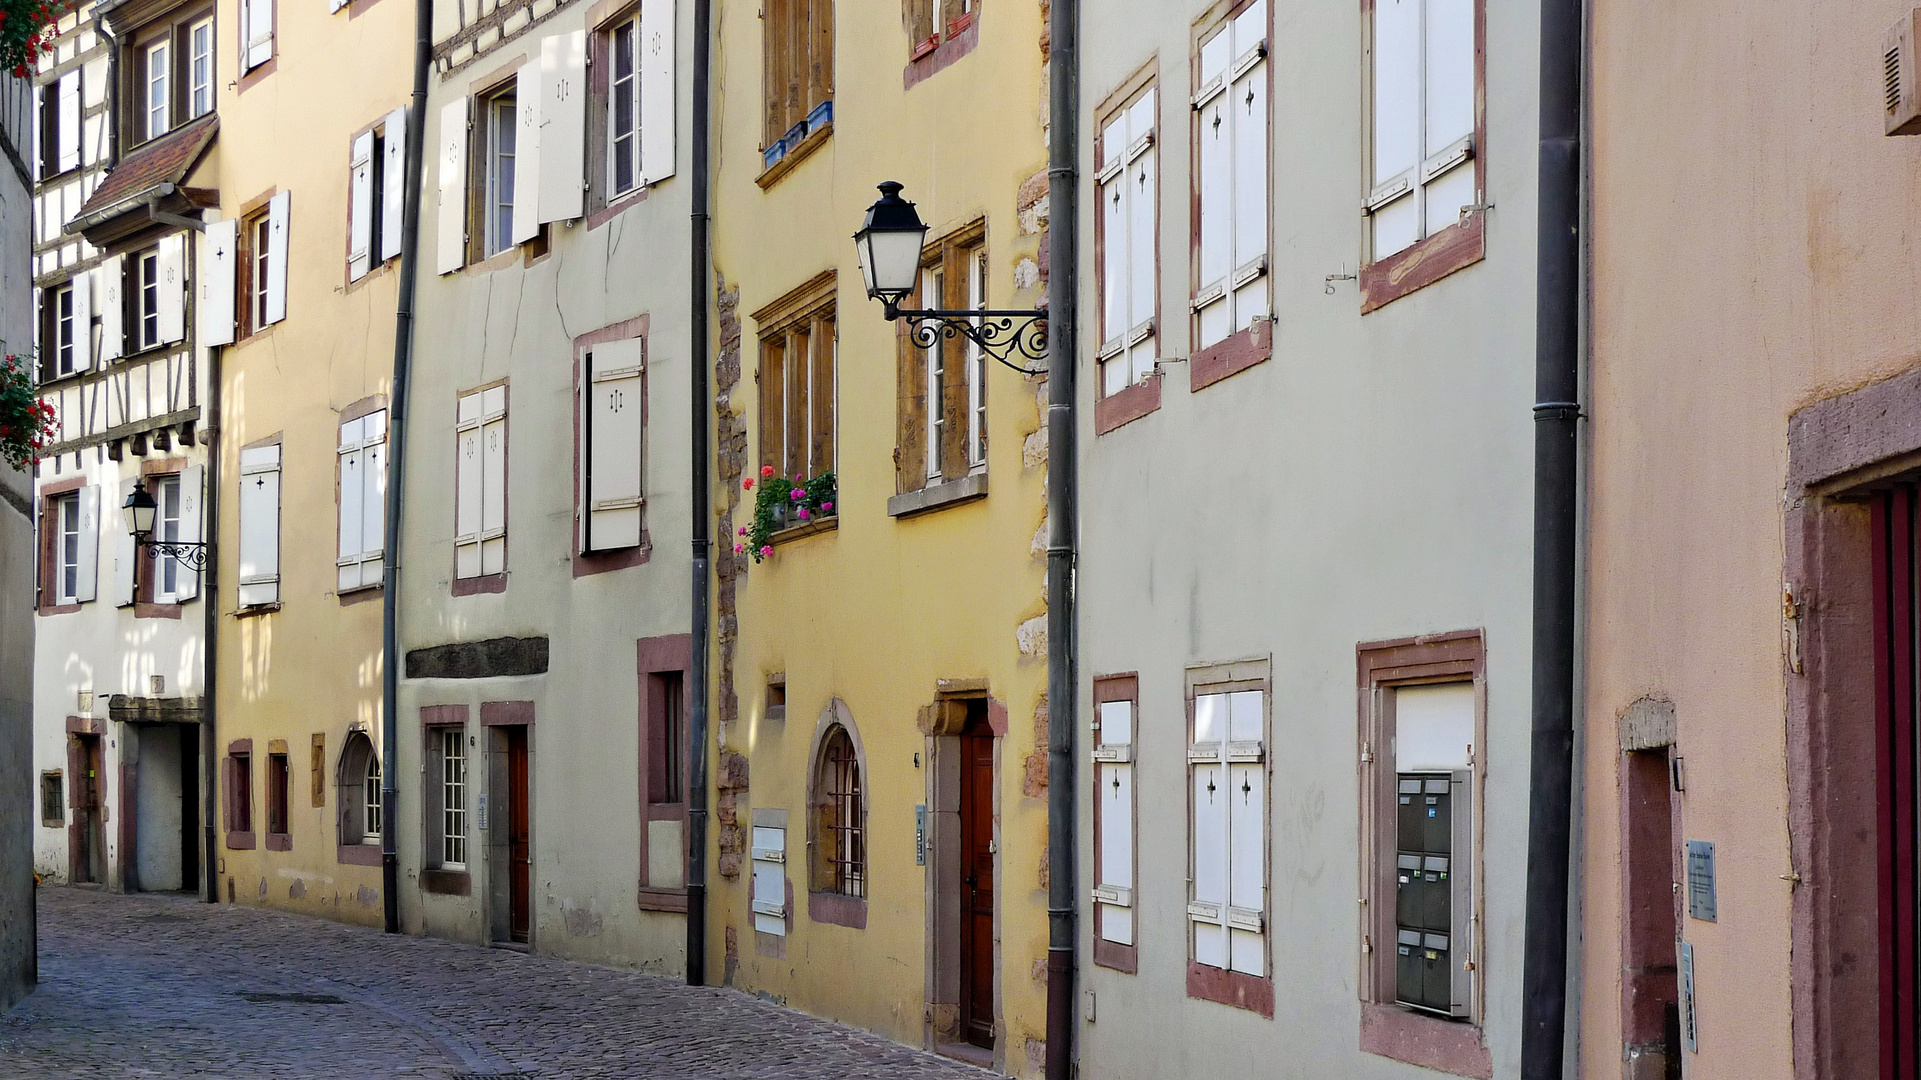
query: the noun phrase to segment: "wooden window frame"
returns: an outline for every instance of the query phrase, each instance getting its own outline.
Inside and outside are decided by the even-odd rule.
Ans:
[[[219,26],[213,5],[197,5],[170,12],[126,33],[127,44],[121,54],[127,61],[118,79],[125,101],[138,103],[138,109],[119,110],[118,126],[125,149],[132,151],[218,110],[218,70]],[[193,113],[193,30],[204,23],[210,30],[209,108],[198,114]],[[150,51],[163,44],[167,49],[166,125],[159,131],[149,127]]]
[[[158,617],[179,619],[181,607],[177,594],[163,594],[159,586],[164,564],[171,556],[144,557],[136,550],[135,565],[135,614],[137,618]],[[177,458],[168,460],[143,462],[140,483],[156,501],[152,538],[158,541],[170,539],[163,535],[164,487],[170,480],[178,485],[184,485],[184,473],[188,466],[187,458]],[[191,571],[176,561],[176,583],[180,574]],[[183,486],[180,497],[184,500],[187,494]],[[179,538],[177,526],[173,540]]]
[[[832,131],[835,67],[835,0],[767,0],[762,21],[762,78],[763,128],[761,146],[763,169],[756,183],[765,188],[820,146]]]
[[[838,474],[838,315],[835,271],[821,273],[754,314],[760,349],[760,363],[757,370],[759,461],[774,466],[776,477],[787,478],[802,472],[810,479],[829,472]],[[791,360],[804,341],[807,355],[806,376],[797,382],[791,378]],[[785,531],[811,531],[837,519],[837,510]]]
[[[510,115],[507,127],[516,132],[515,161],[519,160],[517,114],[518,66],[506,76],[474,94],[471,110],[469,188],[470,220],[477,220],[480,228],[469,228],[469,265],[502,256],[511,257],[521,246],[512,239],[511,208],[509,201],[509,220],[503,235],[496,236],[496,198],[499,173],[498,133],[493,112],[503,101],[507,102]],[[520,178],[515,174],[513,198],[517,200],[522,196]]]
[[[422,710],[431,716],[423,726],[427,766],[423,776],[422,808],[425,813],[426,837],[423,865],[436,873],[466,877],[473,870],[471,845],[475,840],[471,828],[473,755],[465,706],[431,706]],[[449,841],[445,749],[449,736],[458,741],[462,752],[463,767],[461,783],[462,805],[457,811],[462,827],[459,852],[468,858],[461,862],[447,859]]]
[[[1473,903],[1468,923],[1477,929],[1468,957],[1477,966],[1467,1020],[1450,1020],[1396,1006],[1394,962],[1396,782],[1392,691],[1400,687],[1472,681],[1475,695],[1474,747],[1486,748],[1486,659],[1484,637],[1480,629],[1362,643],[1356,646],[1357,663],[1360,860],[1361,964],[1357,980],[1361,1005],[1359,1048],[1364,1052],[1447,1073],[1484,1080],[1492,1076],[1492,1061],[1485,1042],[1486,984],[1479,974],[1485,950],[1484,841],[1486,753],[1474,751],[1471,762],[1473,851],[1469,855]]]
[[[243,299],[237,319],[236,344],[268,330],[275,324],[264,322],[267,287],[265,264],[268,254],[264,237],[270,232],[270,195],[259,200],[258,206],[245,210],[240,218],[236,273],[239,296]]]
[[[1112,702],[1127,702],[1132,706],[1133,718],[1129,761],[1135,764],[1136,783],[1130,832],[1134,885],[1132,907],[1135,922],[1134,943],[1125,945],[1105,939],[1102,935],[1105,904],[1092,902],[1092,960],[1096,965],[1127,974],[1137,974],[1141,917],[1140,912],[1138,755],[1140,742],[1139,676],[1135,671],[1094,677],[1092,700],[1094,712],[1093,746],[1099,747],[1100,705]],[[1101,860],[1105,841],[1098,764],[1090,770],[1089,782],[1093,793],[1091,820],[1092,824],[1091,864],[1095,886],[1101,885]]]
[[[42,340],[49,345],[42,350],[41,383],[49,383],[81,374],[76,362],[80,352],[78,328],[72,290],[86,281],[84,274],[45,288],[42,293]],[[66,304],[66,314],[61,313],[62,297]]]
[[[1133,382],[1114,394],[1106,393],[1102,361],[1097,357],[1094,372],[1095,398],[1094,420],[1097,437],[1160,409],[1163,377],[1159,366],[1144,380]],[[1159,65],[1157,57],[1129,77],[1096,108],[1094,129],[1095,185],[1097,196],[1104,186],[1099,178],[1111,165],[1114,155],[1129,156],[1131,147],[1107,147],[1102,134],[1109,123],[1134,105],[1148,92],[1160,93]],[[1155,280],[1152,325],[1157,346],[1163,343],[1164,330],[1161,245],[1164,162],[1157,159],[1153,215]],[[1097,211],[1094,217],[1095,252],[1093,270],[1095,282],[1095,318],[1098,325],[1104,311],[1107,293],[1105,215]],[[1157,102],[1153,142],[1159,145],[1164,102]],[[1097,351],[1106,343],[1096,343]]]
[[[43,770],[39,775],[40,825],[47,828],[66,828],[64,772],[59,769]]]
[[[264,810],[266,819],[265,846],[267,850],[289,851],[292,847],[291,834],[291,761],[285,743],[280,740],[274,740],[266,757],[266,800]]]
[[[1186,317],[1191,343],[1199,343],[1201,319],[1193,298],[1201,289],[1203,212],[1201,197],[1202,109],[1196,102],[1203,87],[1201,61],[1203,45],[1218,31],[1231,33],[1232,21],[1253,3],[1265,2],[1266,22],[1264,40],[1269,66],[1266,76],[1266,130],[1263,135],[1265,195],[1264,278],[1268,295],[1268,315],[1206,347],[1192,346],[1189,359],[1190,394],[1263,362],[1271,356],[1275,318],[1274,257],[1274,167],[1275,83],[1272,59],[1275,19],[1274,0],[1222,0],[1192,25],[1188,61],[1190,88],[1188,148],[1189,157],[1190,251]],[[1230,294],[1235,271],[1230,269],[1228,278]]]
[[[1359,288],[1362,314],[1366,314],[1486,258],[1485,207],[1487,201],[1486,0],[1474,0],[1475,36],[1474,47],[1475,115],[1470,154],[1475,175],[1476,203],[1483,208],[1391,255],[1373,259],[1373,210],[1368,207],[1374,168],[1374,0],[1361,0],[1361,29],[1363,40],[1361,135],[1362,160],[1361,177],[1362,219]],[[1407,198],[1422,198],[1419,183]]]
[[[41,485],[37,493],[38,517],[36,532],[37,551],[36,613],[43,616],[80,612],[84,601],[60,602],[59,554],[56,548],[58,525],[58,501],[70,497],[78,501],[79,491],[88,484],[84,476],[76,476],[63,480],[51,481]]]
[[[335,805],[336,859],[339,864],[372,866],[381,864],[382,837],[379,827],[368,829],[368,807],[380,807],[377,782],[375,800],[369,803],[367,783],[370,772],[378,782],[382,762],[379,751],[367,730],[356,727],[348,731],[334,766],[334,783],[337,789]]]
[[[69,564],[66,556],[65,545],[69,515],[73,518],[76,545],[85,544],[86,538],[80,520],[80,493],[78,489],[45,497],[45,504],[54,527],[51,531],[53,556],[51,562],[52,602],[48,610],[78,610],[84,602],[78,599],[80,565],[78,561]],[[70,595],[66,587],[66,577],[71,568],[75,578],[75,586]]]
[[[1186,865],[1189,885],[1183,899],[1183,937],[1187,969],[1186,996],[1246,1010],[1271,1020],[1274,1014],[1273,928],[1272,924],[1273,766],[1272,739],[1273,711],[1272,664],[1267,658],[1189,666],[1185,672],[1186,756],[1182,771],[1187,814]],[[1194,957],[1194,938],[1184,905],[1192,899],[1195,854],[1193,842],[1196,810],[1194,806],[1192,772],[1197,699],[1204,694],[1224,694],[1257,690],[1262,694],[1263,768],[1265,774],[1262,836],[1263,886],[1262,926],[1263,976],[1200,964]]]
[[[458,463],[460,425],[457,418],[460,401],[468,397],[479,395],[495,387],[504,387],[505,395],[502,410],[503,437],[507,443],[502,452],[502,570],[496,574],[484,573],[484,540],[481,573],[473,576],[460,576],[458,556],[455,552],[451,568],[451,593],[455,596],[505,592],[512,549],[511,448],[512,388],[506,379],[496,381],[455,393],[456,438],[455,443],[455,535],[458,535],[459,470]],[[484,434],[488,414],[483,411],[479,423]]]
[[[472,877],[469,866],[449,866],[440,858],[444,852],[444,834],[442,798],[443,764],[441,759],[446,731],[458,731],[466,738],[472,709],[466,704],[440,704],[420,707],[421,727],[422,769],[420,777],[420,797],[417,802],[422,845],[419,881],[423,894],[469,896],[472,890]]]
[[[691,773],[691,749],[687,743],[687,693],[691,678],[692,638],[685,634],[642,639],[637,642],[638,729],[639,733],[638,784],[640,818],[638,904],[641,910],[687,912],[685,869],[689,852],[687,783]],[[651,821],[672,821],[681,823],[681,885],[654,883],[650,871]],[[663,724],[677,729],[679,736],[679,789],[677,799],[656,801],[656,784],[662,770],[658,755],[665,740]],[[671,696],[677,683],[678,700]]]
[[[232,850],[251,850],[257,845],[253,818],[252,739],[243,739],[230,743],[224,765],[221,787],[225,829],[225,846]]]
[[[935,443],[928,351],[913,341],[913,322],[905,318],[896,321],[897,361],[897,497],[921,492],[924,498],[890,500],[889,513],[897,518],[985,495],[991,442],[987,429],[990,416],[987,373],[992,359],[964,337],[943,335],[938,338],[941,411]],[[922,283],[905,303],[911,307],[958,310],[991,305],[991,275],[987,273],[987,231],[985,219],[977,219],[929,243],[923,249],[920,281],[924,283],[930,272],[939,272],[941,296],[929,299]],[[984,289],[978,306],[969,302],[978,273]]]

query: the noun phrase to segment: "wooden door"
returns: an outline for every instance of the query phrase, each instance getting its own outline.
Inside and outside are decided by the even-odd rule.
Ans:
[[[70,808],[72,815],[70,826],[70,879],[77,883],[101,883],[105,881],[104,848],[100,816],[104,778],[101,741],[98,735],[73,735],[69,744],[69,769],[72,776],[69,787]]]
[[[994,881],[993,777],[994,773],[992,733],[983,725],[972,727],[961,737],[961,791],[960,808],[962,885],[961,906],[961,1019],[963,1036],[972,1044],[991,1048],[994,1044]]]
[[[1872,559],[1876,654],[1878,861],[1881,999],[1880,1003],[1881,1071],[1882,1080],[1908,1080],[1921,1075],[1921,603],[1921,487],[1905,482],[1877,494],[1872,504]]]
[[[514,942],[530,941],[530,890],[531,868],[527,729],[523,726],[507,727],[509,786],[508,797],[510,937]]]

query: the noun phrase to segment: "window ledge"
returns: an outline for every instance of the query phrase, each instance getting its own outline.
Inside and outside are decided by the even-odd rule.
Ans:
[[[1138,945],[1124,945],[1102,938],[1097,934],[1093,940],[1092,958],[1096,965],[1114,970],[1126,974],[1136,974],[1138,969]]]
[[[868,904],[866,899],[831,892],[809,891],[808,913],[811,921],[862,930],[866,929]]]
[[[924,42],[911,53],[909,62],[903,74],[903,90],[911,89],[974,51],[979,37],[978,25],[971,13],[949,22],[946,38],[933,48],[926,48],[927,44],[937,39],[931,38]]]
[[[468,896],[471,892],[471,881],[469,873],[463,870],[424,869],[419,872],[418,879],[422,892],[431,894],[457,896]]]
[[[830,531],[838,531],[838,514],[830,517],[818,518],[808,522],[791,526],[773,533],[769,538],[771,544],[779,544]]]
[[[988,494],[988,475],[984,471],[953,480],[942,481],[919,490],[896,495],[889,498],[886,510],[891,517],[901,518],[914,516],[960,503],[983,498]]]
[[[181,603],[137,602],[133,606],[134,616],[138,618],[153,619],[170,619],[177,620],[182,617],[182,607]]]
[[[1493,1074],[1491,1056],[1483,1043],[1479,1029],[1465,1022],[1450,1021],[1383,1004],[1362,1002],[1359,1047],[1362,1051],[1433,1070],[1480,1080],[1489,1080]]]
[[[1095,402],[1095,431],[1097,435],[1104,435],[1126,424],[1157,411],[1161,404],[1162,374],[1157,370],[1144,380],[1133,384],[1115,393],[1101,397]]]
[[[1274,1014],[1274,984],[1271,977],[1256,977],[1245,973],[1213,967],[1189,960],[1187,977],[1187,996],[1254,1012],[1270,1020]]]
[[[255,833],[248,831],[235,831],[229,830],[226,834],[226,841],[225,846],[230,850],[247,850],[254,849],[256,845]]]
[[[1254,321],[1249,327],[1192,354],[1189,361],[1190,393],[1198,391],[1267,360],[1271,354],[1274,320],[1269,317]]]
[[[1395,254],[1363,266],[1360,271],[1361,314],[1366,314],[1485,258],[1485,213],[1475,213],[1465,222],[1448,227]]]
[[[789,149],[784,156],[763,171],[756,179],[756,184],[764,190],[770,187],[791,171],[802,161],[809,157],[830,139],[833,131],[833,121],[828,121],[808,132],[799,144]]]
[[[507,577],[506,572],[496,574],[467,577],[456,577],[452,584],[452,596],[463,596],[484,593],[505,593]]]
[[[337,844],[337,862],[345,865],[378,866],[382,865],[382,850],[379,844]]]
[[[638,909],[643,910],[660,912],[685,913],[689,910],[686,890],[662,888],[640,885],[638,889]]]
[[[265,849],[273,851],[292,851],[291,834],[282,832],[268,832],[265,836]]]
[[[245,618],[262,616],[282,610],[280,602],[276,601],[271,603],[254,605],[238,608],[230,613],[233,618]]]

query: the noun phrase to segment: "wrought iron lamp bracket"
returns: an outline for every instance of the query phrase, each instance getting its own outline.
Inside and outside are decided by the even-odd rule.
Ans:
[[[1048,324],[1046,311],[1029,309],[901,309],[886,303],[884,316],[890,321],[905,319],[910,322],[910,336],[918,348],[931,348],[943,339],[965,338],[991,357],[1013,370],[1030,377],[1047,374],[1047,367],[1026,368],[1010,359],[1015,353],[1038,365],[1046,361],[1048,350]]]
[[[197,572],[205,569],[210,556],[211,545],[203,542],[167,542],[136,538],[136,544],[144,549],[149,560],[167,556]]]

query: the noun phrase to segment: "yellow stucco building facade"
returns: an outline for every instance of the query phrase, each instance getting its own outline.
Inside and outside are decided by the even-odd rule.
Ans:
[[[296,4],[266,0],[222,0],[218,86],[223,142],[248,149],[220,159],[220,221],[206,227],[198,300],[207,345],[219,344],[229,301],[233,322],[220,356],[218,599],[222,613],[217,673],[222,898],[370,925],[382,923],[378,763],[381,690],[381,591],[389,379],[393,355],[406,111],[410,90],[413,7],[389,0]]]
[[[1036,308],[1044,295],[1046,196],[1044,8],[1034,4],[982,10],[966,0],[875,7],[818,0],[726,0],[716,5],[714,259],[717,284],[714,339],[716,564],[713,717],[717,727],[708,970],[733,987],[1025,1077],[1039,1074],[1043,1057],[1046,940],[1044,376],[1023,376],[956,340],[920,349],[866,297],[851,238],[882,181],[899,181],[929,226],[919,307]],[[766,489],[778,510],[756,508]]]

